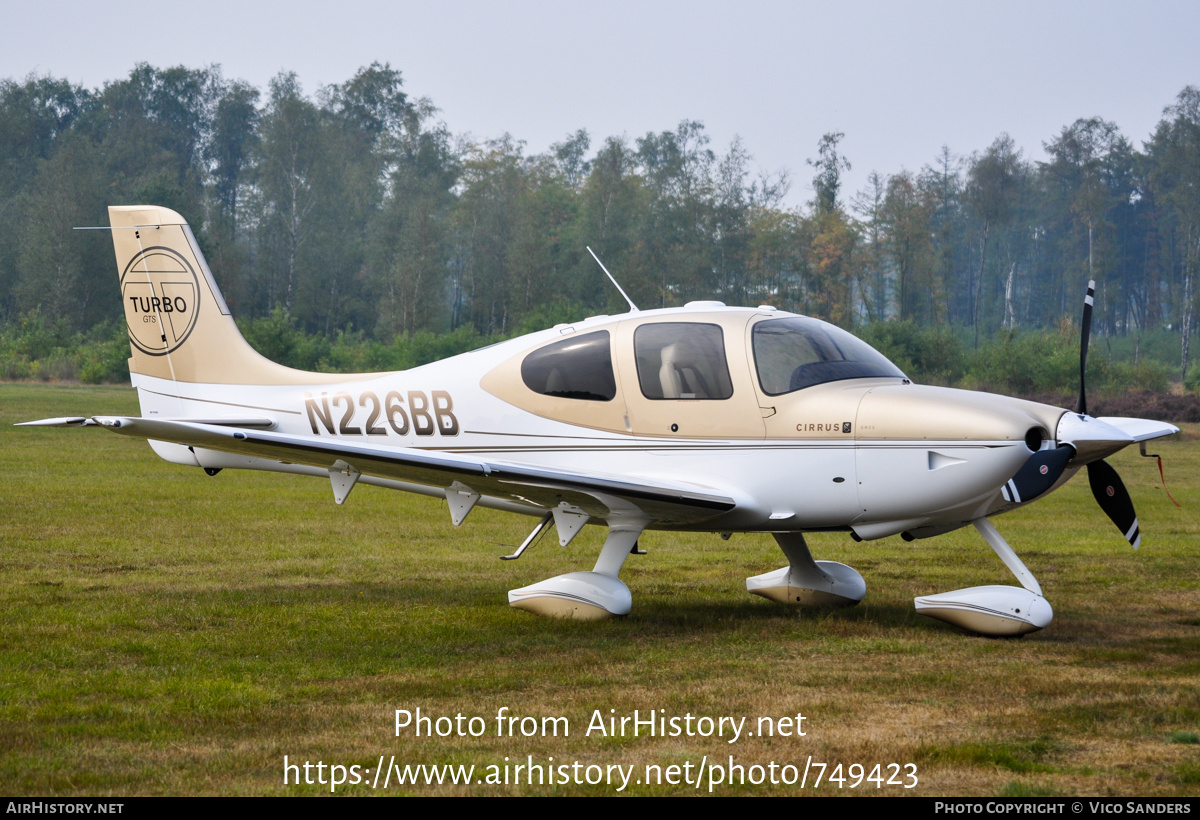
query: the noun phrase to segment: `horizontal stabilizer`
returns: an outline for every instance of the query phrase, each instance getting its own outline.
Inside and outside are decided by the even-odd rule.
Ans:
[[[186,422],[190,423],[231,427],[240,427],[270,429],[275,427],[276,423],[274,419],[263,417],[234,417],[194,418],[168,418],[154,419],[154,421],[175,422]],[[75,427],[95,426],[99,424],[94,418],[80,417],[61,417],[18,423],[13,426]]]
[[[13,426],[50,427],[73,427],[94,426],[97,424],[94,420],[84,417],[58,417],[17,423]]]

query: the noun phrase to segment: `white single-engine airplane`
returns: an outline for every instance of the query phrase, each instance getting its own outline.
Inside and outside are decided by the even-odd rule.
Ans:
[[[1128,445],[1179,432],[1166,422],[1087,416],[1083,385],[1075,412],[992,394],[916,385],[885,357],[850,334],[821,321],[768,308],[737,308],[701,301],[677,308],[592,317],[402,372],[332,376],[294,370],[260,357],[240,336],[186,220],[164,207],[111,207],[109,211],[141,417],[50,418],[27,425],[92,426],[147,440],[159,457],[214,474],[228,467],[325,476],[339,505],[358,482],[446,498],[453,524],[460,525],[476,504],[536,516],[540,521],[513,556],[517,558],[552,521],[564,546],[591,520],[608,525],[607,538],[592,571],[567,573],[509,593],[512,606],[545,615],[586,619],[626,615],[632,595],[617,575],[645,529],[772,533],[790,565],[746,580],[748,591],[783,603],[855,605],[867,592],[862,576],[846,564],[812,560],[803,532],[846,531],[856,540],[931,537],[973,524],[1022,586],[981,586],[915,599],[917,611],[983,634],[1016,635],[1046,627],[1053,614],[1036,580],[988,520],[1055,490],[1086,464],[1096,500],[1135,549],[1141,538],[1129,494],[1104,457]],[[1092,293],[1090,283],[1084,310],[1081,366],[1086,360]]]

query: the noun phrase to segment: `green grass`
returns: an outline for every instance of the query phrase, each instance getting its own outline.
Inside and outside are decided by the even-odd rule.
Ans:
[[[998,796],[1009,798],[1036,797],[1052,797],[1060,794],[1057,790],[1034,783],[1019,781],[1012,781],[1004,785],[1000,790]]]
[[[1019,743],[972,743],[927,747],[918,750],[918,759],[935,763],[942,762],[987,768],[1000,768],[1019,773],[1040,772],[1050,772],[1054,769],[1043,762],[1054,749],[1047,737],[1041,737],[1032,741]]]
[[[1056,612],[1050,628],[1021,640],[983,639],[913,613],[913,596],[1012,579],[973,530],[910,544],[894,538],[859,545],[838,533],[811,537],[814,555],[857,566],[870,589],[864,604],[849,610],[793,610],[745,594],[744,577],[784,565],[769,536],[648,534],[622,574],[635,599],[629,618],[601,623],[550,622],[507,607],[506,590],[593,564],[604,530],[590,526],[566,549],[547,537],[516,563],[496,560],[524,537],[533,520],[478,509],[456,530],[443,503],[361,485],[340,508],[324,480],[226,470],[215,478],[158,460],[146,445],[99,431],[12,428],[12,421],[81,413],[137,413],[132,389],[0,384],[0,792],[11,794],[247,794],[328,793],[326,786],[283,786],[283,757],[374,768],[381,754],[405,763],[501,764],[522,761],[665,766],[716,760],[761,764],[917,764],[918,788],[844,788],[845,793],[945,795],[1117,794],[1196,795],[1200,610],[1200,436],[1192,426],[1181,441],[1158,442],[1178,511],[1158,487],[1158,469],[1131,449],[1113,458],[1138,506],[1144,546],[1135,554],[1097,508],[1082,477],[1027,509],[997,519],[997,526],[1037,576]],[[718,716],[806,716],[804,737],[602,739],[583,735],[594,710]],[[419,708],[430,716],[483,716],[489,731],[480,738],[394,736],[394,711]],[[495,737],[494,717],[501,706],[518,716],[567,716],[569,738]],[[500,785],[407,787],[415,794],[608,794],[608,787]],[[771,784],[715,789],[723,794],[792,794],[798,788]],[[692,786],[631,786],[631,793],[692,793]],[[374,793],[362,784],[338,791]]]

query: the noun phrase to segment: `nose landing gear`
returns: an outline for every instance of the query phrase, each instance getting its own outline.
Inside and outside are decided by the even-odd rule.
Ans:
[[[1021,584],[1022,588],[1000,585],[974,587],[913,599],[917,612],[980,634],[995,636],[1009,636],[1022,635],[1042,629],[1050,623],[1053,617],[1051,605],[1042,597],[1042,591],[1036,579],[987,518],[978,518],[972,523]]]

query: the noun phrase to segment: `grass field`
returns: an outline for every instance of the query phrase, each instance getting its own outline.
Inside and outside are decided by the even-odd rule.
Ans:
[[[146,445],[99,431],[12,428],[15,421],[59,415],[138,412],[132,389],[0,384],[0,794],[80,795],[329,793],[329,785],[284,786],[283,759],[361,766],[373,774],[379,762],[477,765],[538,763],[635,766],[634,781],[651,765],[693,767],[704,758],[743,765],[796,764],[916,764],[917,788],[824,783],[818,788],[770,784],[715,787],[719,794],[1197,795],[1200,784],[1200,427],[1158,444],[1178,510],[1159,488],[1158,468],[1131,448],[1112,459],[1135,498],[1144,542],[1135,554],[1095,504],[1082,475],[1052,496],[995,522],[1041,583],[1056,615],[1048,629],[1021,640],[983,639],[913,613],[912,597],[968,586],[1016,583],[973,529],[911,544],[896,538],[858,545],[840,533],[810,538],[815,556],[853,564],[868,582],[867,600],[852,610],[804,612],[747,595],[743,579],[786,563],[770,536],[647,534],[622,574],[635,599],[629,618],[601,623],[550,622],[507,607],[506,591],[563,572],[591,568],[605,531],[589,526],[567,549],[550,536],[515,563],[496,560],[524,537],[533,520],[479,509],[457,530],[441,502],[363,486],[337,508],[327,481],[227,471],[214,478],[158,460]],[[673,716],[745,716],[752,732],[759,717],[805,716],[805,737],[585,737],[592,712],[629,714],[635,709]],[[343,794],[608,794],[610,785],[394,785],[385,791],[360,784],[338,788]],[[396,737],[394,710],[419,708],[428,716],[482,716],[488,729],[481,737]],[[496,737],[495,715],[503,706],[516,716],[568,717],[570,737]],[[624,793],[693,793],[692,785],[631,785]]]

